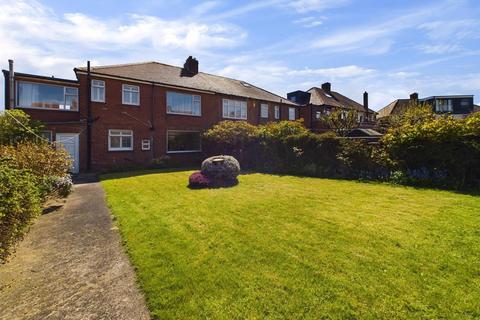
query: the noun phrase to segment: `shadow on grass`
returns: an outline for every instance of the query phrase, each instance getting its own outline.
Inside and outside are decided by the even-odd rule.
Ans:
[[[248,170],[242,170],[241,175],[262,174],[267,174],[279,177],[291,176],[303,179],[314,178],[350,182],[352,181],[368,185],[384,185],[401,188],[407,188],[425,191],[430,190],[451,192],[453,193],[472,196],[480,196],[480,188],[466,189],[455,190],[455,189],[442,188],[433,186],[426,186],[407,184],[399,184],[381,180],[348,179],[347,178],[320,176],[297,175],[290,173],[282,173]],[[198,167],[190,167],[182,167],[158,169],[147,169],[121,172],[117,172],[101,174],[100,179],[101,181],[105,180],[127,178],[146,175],[162,173],[167,173],[198,170]],[[192,188],[187,185],[188,188],[192,190],[207,189],[217,189],[234,187],[239,184],[237,182],[236,184],[227,186],[218,186],[206,188]]]
[[[109,173],[104,173],[99,175],[101,181],[116,179],[135,177],[140,176],[153,174],[164,173],[168,173],[186,171],[197,170],[197,167],[178,167],[174,168],[152,169],[145,169],[130,171],[115,172]]]

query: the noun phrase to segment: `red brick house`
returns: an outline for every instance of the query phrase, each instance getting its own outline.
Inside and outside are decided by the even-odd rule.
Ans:
[[[9,70],[3,70],[5,81],[5,105],[7,109],[16,108],[24,110],[34,119],[43,121],[46,125],[45,138],[63,144],[75,160],[73,172],[105,170],[131,165],[147,165],[154,159],[169,155],[176,163],[187,163],[199,159],[201,150],[201,133],[220,121],[229,119],[247,121],[254,125],[271,121],[299,119],[299,105],[277,95],[243,81],[199,72],[197,59],[188,57],[183,68],[154,62],[94,67],[82,67],[73,69],[78,80],[69,80],[14,72],[11,60]]]
[[[356,111],[358,118],[358,127],[367,129],[374,126],[376,119],[376,112],[368,107],[368,93],[364,91],[363,98],[363,105],[331,89],[331,83],[327,82],[321,85],[322,88],[314,87],[306,91],[298,90],[287,94],[288,99],[301,105],[300,112],[300,117],[304,119],[305,126],[313,131],[320,132],[329,130],[326,126],[323,120],[324,116],[328,115],[335,110],[347,111],[352,110]]]

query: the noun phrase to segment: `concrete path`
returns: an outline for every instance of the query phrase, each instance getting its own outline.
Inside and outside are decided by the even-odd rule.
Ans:
[[[130,319],[150,319],[143,296],[137,287],[134,272],[121,245],[118,231],[112,224],[108,208],[106,207],[104,192],[99,182],[76,184],[73,193],[67,200],[62,209],[42,216],[37,220],[26,237],[20,244],[14,257],[6,265],[0,265],[0,319]]]

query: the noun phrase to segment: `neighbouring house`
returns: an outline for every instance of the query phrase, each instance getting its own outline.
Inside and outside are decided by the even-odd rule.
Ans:
[[[434,96],[419,99],[418,93],[412,93],[409,99],[397,99],[378,111],[378,117],[380,118],[404,113],[408,107],[419,103],[431,106],[433,112],[437,114],[449,114],[457,118],[463,118],[474,111],[475,107],[473,103],[474,95],[456,95]]]
[[[331,83],[327,82],[321,85],[322,88],[314,87],[306,91],[298,90],[287,94],[287,98],[291,101],[301,105],[300,112],[300,117],[304,119],[306,126],[313,131],[320,132],[329,130],[325,123],[324,117],[328,115],[335,110],[339,110],[347,112],[352,109],[357,112],[359,128],[371,128],[375,125],[376,112],[368,107],[368,93],[364,91],[363,98],[363,105],[333,90],[332,92]]]
[[[5,81],[5,107],[22,109],[34,119],[42,121],[47,125],[42,135],[47,139],[63,145],[74,159],[73,172],[108,170],[118,167],[134,165],[146,165],[163,156],[169,155],[174,163],[188,163],[198,160],[201,150],[201,133],[222,120],[243,120],[255,125],[270,121],[295,120],[300,118],[298,104],[247,82],[200,72],[198,61],[190,55],[182,68],[156,62],[149,62],[107,66],[81,67],[73,69],[77,80],[70,80],[13,72],[13,61],[9,60],[9,70],[3,70]]]

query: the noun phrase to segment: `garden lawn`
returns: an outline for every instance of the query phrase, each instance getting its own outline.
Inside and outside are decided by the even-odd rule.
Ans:
[[[238,185],[233,188],[192,190],[187,187],[189,171],[171,172],[142,172],[105,175],[102,179],[109,205],[116,219],[153,317],[161,319],[393,319],[480,318],[480,197],[444,191],[420,189],[383,184],[262,174],[240,175]]]

